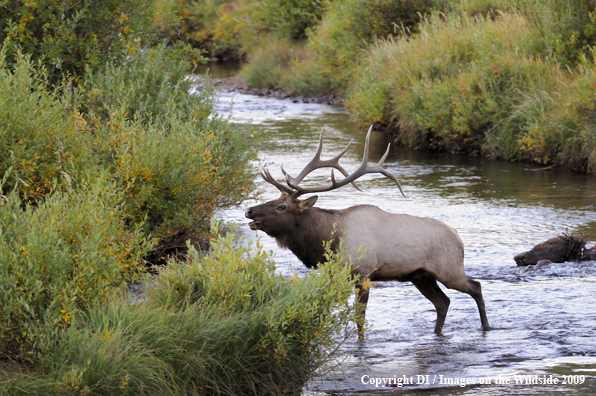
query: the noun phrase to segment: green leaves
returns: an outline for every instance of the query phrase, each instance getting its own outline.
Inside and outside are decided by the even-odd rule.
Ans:
[[[108,60],[122,60],[138,51],[141,47],[155,42],[160,32],[168,26],[174,24],[176,20],[170,1],[129,0],[121,1],[111,0],[101,1],[57,2],[50,0],[38,0],[34,2],[0,2],[0,42],[6,43],[9,61],[16,59],[18,48],[31,55],[33,59],[42,62],[47,67],[49,79],[53,84],[58,84],[64,75],[81,78],[87,68],[96,68]]]
[[[79,189],[68,192],[56,193],[37,207],[24,204],[15,192],[11,192],[0,203],[0,292],[0,305],[4,307],[0,316],[0,353],[30,359],[37,358],[47,352],[58,332],[70,325],[79,311],[105,300],[134,277],[142,263],[141,256],[150,246],[139,231],[130,232],[124,224],[120,206],[122,193],[103,175],[95,175],[81,183]]]

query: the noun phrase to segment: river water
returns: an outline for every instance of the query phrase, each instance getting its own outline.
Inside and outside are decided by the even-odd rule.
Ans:
[[[596,394],[596,262],[550,264],[533,271],[516,267],[513,256],[564,232],[583,232],[593,246],[596,235],[596,177],[563,171],[542,170],[532,165],[416,151],[392,147],[384,166],[401,180],[407,198],[402,197],[395,185],[381,175],[366,175],[360,179],[361,193],[349,186],[319,195],[318,207],[338,209],[358,204],[373,204],[387,211],[436,218],[457,229],[465,245],[465,267],[468,275],[481,282],[489,320],[494,330],[482,331],[475,303],[469,295],[442,288],[452,301],[442,334],[434,334],[435,307],[410,283],[382,282],[372,289],[367,311],[370,328],[363,343],[352,340],[344,345],[345,359],[332,371],[324,374],[306,387],[305,395],[346,394],[467,394],[471,395],[530,394]],[[361,160],[366,130],[354,127],[343,107],[295,102],[247,95],[221,93],[218,113],[229,115],[232,101],[231,121],[251,122],[263,130],[265,137],[258,159],[281,181],[280,164],[292,175],[297,174],[316,151],[319,132],[325,127],[323,159],[334,157],[353,139],[349,152],[342,158],[342,165],[350,172],[357,168]],[[225,220],[240,224],[240,233],[246,238],[260,238],[265,249],[273,251],[279,272],[287,275],[304,274],[306,269],[290,251],[279,249],[272,238],[263,233],[257,234],[248,228],[244,212],[247,207],[277,198],[279,191],[255,175],[259,197],[218,214]],[[382,134],[372,134],[370,162],[374,163],[382,156],[388,142]],[[303,184],[327,184],[329,173],[314,173]],[[392,379],[398,386],[377,385],[376,378]]]

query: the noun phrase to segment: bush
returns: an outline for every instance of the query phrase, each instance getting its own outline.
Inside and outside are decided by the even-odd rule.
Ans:
[[[0,140],[2,144],[0,151],[0,175],[8,174],[2,190],[5,194],[18,186],[21,197],[30,202],[45,198],[51,194],[54,189],[67,182],[83,167],[90,166],[90,150],[93,145],[90,136],[85,133],[84,120],[65,96],[58,91],[52,91],[47,88],[46,77],[43,68],[31,61],[29,56],[20,54],[15,61],[14,70],[11,70],[5,61],[4,50],[0,55]],[[13,170],[7,174],[8,168]]]
[[[12,72],[3,61],[0,73],[0,134],[3,144],[0,149],[0,170],[4,176],[0,194],[9,197],[3,202],[0,233],[2,286],[4,312],[0,352],[6,355],[34,359],[46,353],[48,346],[70,322],[73,315],[100,301],[124,284],[153,243],[145,242],[139,229],[153,241],[161,241],[156,257],[162,257],[166,248],[185,248],[186,239],[197,239],[215,210],[238,202],[250,191],[252,169],[248,162],[254,157],[253,130],[232,125],[212,113],[216,93],[209,86],[195,96],[184,73],[189,62],[172,60],[162,47],[131,58],[130,63],[119,67],[108,65],[103,73],[92,73],[93,78],[80,89],[69,87],[56,91],[47,89],[45,74],[24,55],[20,55]]]
[[[130,232],[124,224],[121,207],[122,193],[103,175],[94,175],[95,181],[83,181],[78,188],[67,192],[58,192],[36,207],[25,205],[14,191],[0,197],[0,292],[0,304],[3,308],[0,317],[0,356],[33,360],[37,359],[54,347],[54,343],[61,332],[72,323],[76,315],[94,305],[106,300],[133,278],[141,262],[140,257],[148,245],[139,230]]]
[[[132,228],[143,221],[145,230],[166,243],[183,248],[186,238],[195,237],[207,229],[208,221],[214,210],[237,203],[251,190],[252,168],[248,163],[255,157],[254,130],[232,125],[212,113],[217,93],[208,85],[195,95],[192,81],[185,76],[191,61],[159,46],[132,57],[120,67],[109,63],[102,71],[89,73],[89,78],[79,89],[47,90],[44,75],[24,54],[17,61],[15,71],[11,72],[4,63],[0,73],[0,137],[4,143],[0,152],[0,173],[12,169],[3,188],[4,193],[18,186],[21,197],[33,203],[76,181],[79,174],[100,169],[107,170],[124,191],[124,214]],[[165,242],[177,234],[181,240]]]
[[[346,330],[354,309],[346,301],[352,290],[349,268],[339,264],[344,257],[333,255],[329,264],[322,265],[319,272],[310,272],[305,279],[285,279],[274,273],[274,264],[258,245],[256,249],[237,245],[231,233],[211,241],[212,251],[205,257],[192,249],[187,263],[173,263],[153,282],[147,283],[148,295],[133,305],[127,295],[105,306],[92,309],[64,334],[35,377],[24,380],[13,379],[7,393],[17,389],[39,394],[127,394],[166,395],[177,394],[224,395],[255,394],[263,395],[298,394],[305,383],[336,351],[336,343],[353,334]]]
[[[81,98],[86,115],[91,119],[98,118],[94,123],[101,123],[109,120],[111,113],[123,113],[128,121],[140,120],[144,123],[158,120],[163,121],[176,118],[181,121],[204,120],[211,115],[216,98],[215,90],[207,88],[200,92],[194,92],[194,81],[188,77],[189,71],[195,69],[198,63],[204,61],[199,51],[183,46],[167,48],[163,44],[145,50],[144,53],[129,57],[125,62],[110,62],[98,70],[88,72],[81,88]]]
[[[184,30],[184,37],[193,40],[200,40],[208,45],[211,53],[218,54],[231,54],[242,55],[250,52],[261,45],[261,37],[266,37],[295,42],[305,41],[307,30],[315,26],[321,18],[323,10],[323,2],[307,0],[294,0],[290,1],[276,0],[268,0],[256,2],[245,0],[238,0],[231,2],[223,2],[219,0],[210,0],[192,4],[188,4],[183,0],[179,0],[181,4],[180,8],[183,16],[191,25]]]
[[[596,66],[591,63],[583,63],[573,73],[559,72],[556,89],[540,90],[525,94],[520,102],[503,122],[503,127],[499,128],[500,135],[510,142],[510,158],[529,160],[544,164],[564,165],[575,170],[592,173],[596,170],[596,158],[595,109],[593,97],[593,88],[596,81]],[[488,141],[495,140],[495,135],[491,134]]]
[[[573,66],[581,62],[583,57],[592,57],[590,48],[596,45],[596,0],[568,0],[563,2],[554,0],[539,1],[533,0],[531,1],[519,1],[519,9],[533,25],[548,41],[552,52],[561,64]]]
[[[61,81],[63,75],[80,76],[84,74],[86,67],[95,67],[109,60],[117,59],[121,60],[151,43],[165,27],[175,23],[170,1],[132,0],[121,1],[113,0],[100,1],[58,2],[50,0],[39,0],[35,2],[1,2],[0,7],[0,43],[5,43],[10,50],[8,59],[13,60],[18,47],[31,56],[34,60],[43,62],[47,68],[50,82],[55,84]]]
[[[90,74],[83,96],[88,108],[87,118],[97,139],[96,149],[104,164],[125,190],[125,212],[132,225],[145,220],[146,231],[165,241],[177,235],[182,236],[171,243],[183,249],[185,239],[206,231],[209,219],[216,209],[239,203],[252,189],[252,166],[248,163],[256,156],[255,130],[230,124],[219,116],[212,114],[217,92],[209,85],[194,95],[193,81],[187,78],[188,60],[168,59],[165,49],[157,48],[135,57],[125,66],[108,65],[101,74]]]
[[[240,74],[246,81],[249,86],[260,88],[278,89],[285,85],[285,81],[288,77],[290,66],[305,57],[306,53],[302,46],[291,43],[289,40],[272,38],[263,41],[264,44],[256,49],[248,55],[248,63],[245,65]]]
[[[199,2],[192,0],[174,0],[174,6],[177,14],[180,19],[178,25],[169,29],[168,34],[169,37],[174,43],[180,39],[196,48],[206,49],[212,56],[218,54],[216,50],[213,35],[216,23],[220,16],[220,8],[228,0],[204,0]]]
[[[434,0],[402,0],[398,1],[386,0],[349,0],[328,2],[322,22],[314,30],[309,37],[309,44],[320,56],[319,62],[329,75],[333,76],[338,83],[345,88],[356,69],[359,62],[366,54],[365,49],[377,40],[393,36],[398,36],[415,32],[418,24],[425,15],[429,13],[438,2]]]

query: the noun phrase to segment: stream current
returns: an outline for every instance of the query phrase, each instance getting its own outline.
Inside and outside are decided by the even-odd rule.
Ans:
[[[354,339],[344,344],[345,358],[333,371],[324,374],[305,387],[304,395],[347,394],[467,394],[471,395],[530,394],[596,394],[596,262],[550,264],[535,270],[515,266],[513,256],[564,232],[583,232],[592,246],[596,238],[596,177],[565,171],[542,170],[534,165],[409,150],[392,146],[384,167],[399,177],[408,198],[402,197],[394,183],[380,174],[366,175],[359,180],[360,192],[349,186],[319,195],[318,207],[340,209],[359,204],[373,204],[389,212],[437,218],[456,229],[464,242],[466,274],[481,282],[491,331],[483,332],[474,300],[468,295],[441,287],[452,301],[442,334],[434,334],[435,309],[410,282],[381,282],[372,288],[366,316],[370,327],[363,344]],[[290,174],[296,175],[315,153],[321,128],[325,127],[323,159],[334,157],[353,139],[353,143],[341,162],[348,172],[355,170],[361,162],[366,131],[355,127],[342,107],[221,92],[217,111],[235,122],[251,122],[263,130],[265,137],[258,158],[278,180],[282,180],[281,163]],[[248,207],[277,198],[280,192],[255,173],[255,183],[260,194],[257,200],[248,200],[240,206],[219,213],[220,218],[240,225],[239,234],[249,240],[259,237],[266,250],[272,251],[279,271],[285,275],[303,274],[308,270],[290,251],[279,249],[272,237],[249,230],[243,211]],[[384,135],[372,133],[369,162],[377,163],[389,142]],[[328,184],[329,170],[311,174],[303,185]],[[393,379],[393,388],[382,382]]]

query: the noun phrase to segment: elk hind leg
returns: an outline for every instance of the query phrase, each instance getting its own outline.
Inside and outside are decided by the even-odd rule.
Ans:
[[[468,278],[469,292],[466,292],[473,297],[477,304],[481,320],[481,323],[484,330],[490,330],[491,328],[488,321],[485,308],[485,304],[483,298],[480,282],[476,281],[472,279]]]
[[[437,317],[435,328],[435,333],[439,334],[442,330],[450,303],[450,300],[439,287],[435,278],[426,271],[418,271],[410,280],[414,285],[426,298],[432,302],[436,309]]]
[[[478,307],[480,317],[483,330],[490,330],[491,328],[488,321],[485,308],[485,304],[483,298],[481,286],[480,282],[479,282],[468,277],[466,277],[466,282],[463,283],[463,285],[459,285],[456,287],[449,287],[470,295],[475,300]]]

